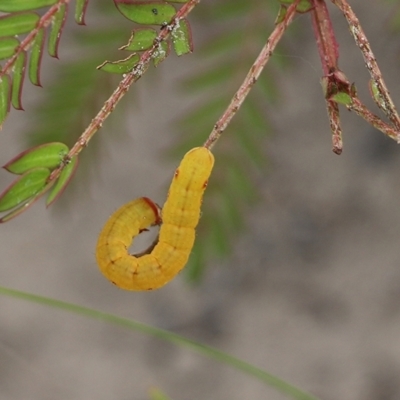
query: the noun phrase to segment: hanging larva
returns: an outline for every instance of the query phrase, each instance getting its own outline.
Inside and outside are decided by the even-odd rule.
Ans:
[[[158,206],[146,197],[134,200],[118,209],[108,220],[100,234],[96,249],[96,258],[100,269],[105,276],[118,287],[128,290],[150,290],[162,287],[181,271],[187,262],[195,240],[195,229],[199,221],[202,198],[214,164],[214,157],[210,151],[204,147],[197,147],[186,153],[175,173],[168,194],[167,198],[160,215]],[[153,247],[150,253],[141,255],[129,255],[128,249],[134,237],[150,226],[159,224],[162,220],[157,244]]]

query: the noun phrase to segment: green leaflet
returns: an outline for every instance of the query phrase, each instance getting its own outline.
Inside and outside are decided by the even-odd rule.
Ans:
[[[128,19],[136,23],[146,25],[163,25],[169,23],[177,11],[173,6],[162,1],[143,2],[129,3],[124,3],[123,0],[114,0],[117,9]]]
[[[20,177],[8,188],[0,195],[0,212],[9,210],[17,206],[33,197],[41,191],[46,185],[47,178],[50,176],[50,170],[46,168],[36,168],[27,172]]]
[[[88,0],[76,0],[75,17],[76,22],[80,25],[85,25],[84,18],[86,9],[88,2]]]
[[[191,32],[190,26],[186,19],[181,19],[171,33],[172,40],[175,52],[179,56],[189,53],[193,51]]]
[[[58,0],[0,0],[0,11],[5,12],[9,12],[26,11],[40,8],[48,6],[55,4]]]
[[[275,24],[281,23],[284,19],[286,15],[287,11],[287,7],[283,5],[282,4],[279,10],[278,14],[275,21]]]
[[[153,57],[154,66],[157,67],[160,63],[166,59],[170,52],[170,42],[166,41],[162,41],[164,42],[159,43],[157,50],[154,52]]]
[[[22,175],[15,181],[0,196],[0,212],[11,210],[12,211],[0,219],[0,223],[6,222],[22,213],[53,186],[46,202],[47,206],[51,205],[62,193],[68,184],[77,167],[78,161],[77,156],[73,159],[65,166],[57,180],[49,182],[47,182],[52,170],[60,166],[68,152],[68,148],[65,144],[55,142],[42,145],[24,152],[16,157],[3,167],[10,172]]]
[[[22,110],[23,108],[21,102],[21,96],[24,78],[25,69],[26,65],[26,61],[27,55],[25,51],[22,51],[18,56],[14,66],[13,80],[11,96],[11,103],[14,108],[18,110]]]
[[[19,43],[18,39],[9,37],[10,38],[6,38],[0,39],[0,60],[3,59],[7,59],[13,56],[16,50],[20,43]]]
[[[8,213],[0,219],[0,223],[4,223],[16,217],[25,211],[41,197],[49,188],[53,183],[53,182],[47,184],[41,189],[31,198],[12,210],[12,211]]]
[[[297,6],[296,11],[301,13],[304,12],[304,13],[309,11],[313,6],[312,1],[310,0],[301,0]],[[295,1],[293,0],[280,0],[281,3],[286,4],[291,4]]]
[[[64,167],[58,179],[48,195],[46,202],[47,207],[49,206],[59,198],[69,183],[72,177],[75,172],[78,165],[78,158],[76,157],[70,161],[68,165]]]
[[[39,167],[46,168],[51,170],[57,168],[63,160],[69,149],[64,143],[54,142],[41,145],[23,152],[18,155],[2,167],[13,174],[23,174],[32,169]]]
[[[121,47],[120,50],[137,51],[142,51],[151,48],[157,35],[157,33],[154,29],[150,28],[142,28],[133,30],[131,36],[127,45]]]
[[[25,13],[11,14],[0,18],[0,34],[4,37],[9,36],[13,36],[29,32],[34,29],[36,25],[39,20],[39,15],[35,13],[31,12]],[[1,6],[1,0],[0,2],[0,8]]]
[[[62,4],[56,14],[54,15],[50,29],[50,34],[48,40],[48,51],[49,55],[53,57],[58,58],[58,46],[61,34],[61,31],[65,22],[67,13],[67,4]]]
[[[336,102],[344,105],[347,106],[352,104],[352,99],[350,95],[348,93],[344,92],[337,92],[337,93],[331,96],[330,99]]]
[[[9,111],[10,107],[10,80],[9,76],[4,76],[0,78],[0,129],[2,125]]]
[[[112,73],[123,74],[131,72],[134,67],[138,62],[140,60],[140,56],[138,54],[134,53],[131,55],[124,60],[112,61],[114,62],[108,61],[106,61],[97,67],[97,69],[107,72]]]
[[[373,99],[378,106],[378,107],[384,111],[385,111],[385,103],[382,98],[381,94],[375,81],[371,79],[368,83],[369,87],[370,93]]]
[[[32,83],[37,86],[41,86],[39,72],[43,50],[45,35],[45,31],[42,27],[39,31],[34,40],[30,55],[28,72],[29,74],[29,78]]]

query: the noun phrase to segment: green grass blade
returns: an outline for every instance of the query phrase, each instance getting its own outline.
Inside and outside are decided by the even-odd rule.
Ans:
[[[273,375],[259,368],[210,346],[202,344],[174,333],[157,328],[111,314],[69,303],[4,287],[0,287],[0,295],[4,295],[20,299],[34,303],[45,305],[77,314],[128,328],[132,330],[147,334],[183,347],[189,348],[197,352],[234,368],[256,378],[283,393],[297,400],[319,400],[311,395]]]

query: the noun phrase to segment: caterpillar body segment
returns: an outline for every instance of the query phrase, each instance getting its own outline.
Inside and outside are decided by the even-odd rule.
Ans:
[[[102,273],[112,282],[118,286],[125,289],[129,289],[132,284],[132,274],[146,267],[150,261],[144,258],[144,256],[139,258],[128,254],[128,249],[134,237],[151,226],[160,224],[161,220],[159,207],[148,198],[144,197],[134,200],[122,206],[108,219],[99,236],[96,248],[96,256],[97,262]],[[145,290],[147,285],[144,274],[137,282],[137,290]],[[143,289],[139,288],[143,285]]]
[[[96,250],[96,256],[100,269],[105,276],[120,288],[130,290],[150,290],[162,287],[180,272],[187,262],[195,240],[195,230],[200,217],[200,209],[204,192],[214,164],[214,158],[211,152],[203,147],[197,147],[186,153],[175,173],[169,189],[168,196],[161,213],[162,224],[160,228],[158,241],[149,254],[137,255],[130,255],[127,250],[135,236],[150,226],[161,223],[158,207],[149,199],[144,197],[135,200],[123,206],[114,213],[107,222],[100,234]]]

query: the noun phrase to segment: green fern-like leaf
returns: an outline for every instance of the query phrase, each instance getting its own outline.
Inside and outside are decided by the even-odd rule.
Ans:
[[[9,13],[0,17],[0,60],[4,61],[0,68],[0,80],[11,80],[12,93],[3,94],[0,112],[0,128],[4,121],[11,104],[15,109],[22,110],[21,96],[26,72],[32,84],[40,87],[40,71],[46,35],[48,36],[48,52],[50,56],[57,57],[58,46],[67,13],[67,4],[61,4],[56,0],[1,0],[0,5],[0,12]],[[79,21],[83,21],[86,1],[77,1],[77,13]],[[51,7],[42,16],[31,10],[37,10],[44,7]],[[2,103],[7,99],[7,104]]]

